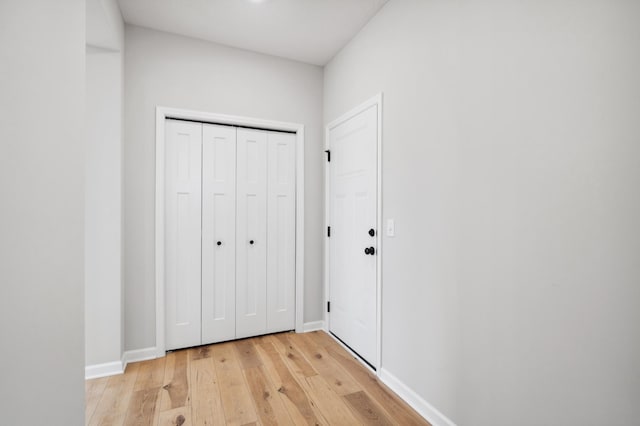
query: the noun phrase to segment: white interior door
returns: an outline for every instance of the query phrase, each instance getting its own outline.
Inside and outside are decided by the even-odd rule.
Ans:
[[[331,160],[329,164],[330,184],[329,208],[331,232],[329,240],[329,285],[330,301],[329,328],[332,333],[373,366],[377,365],[377,255],[376,237],[377,232],[377,107],[374,105],[330,130],[329,137]]]
[[[275,332],[295,329],[295,193],[296,185],[295,154],[296,135],[292,134],[279,132],[267,132],[267,140],[268,160],[267,237],[267,332]]]
[[[202,124],[173,120],[166,120],[165,175],[165,325],[166,350],[199,345],[201,340],[201,168]]]
[[[236,220],[236,127],[203,124],[202,177],[202,343],[204,344],[233,339],[235,335],[235,277],[236,237],[235,232]]]
[[[237,234],[236,261],[236,338],[241,338],[266,332],[266,296],[267,202],[267,132],[247,129],[237,129],[237,201],[236,230]]]

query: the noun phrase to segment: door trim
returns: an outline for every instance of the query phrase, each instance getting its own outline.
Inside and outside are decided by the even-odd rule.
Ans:
[[[155,272],[156,294],[156,357],[165,357],[165,279],[164,275],[165,265],[164,251],[165,243],[164,229],[165,223],[164,207],[165,140],[165,119],[179,119],[196,121],[204,123],[250,127],[261,129],[292,132],[296,134],[296,213],[295,286],[296,295],[295,302],[295,332],[300,333],[304,331],[304,151],[305,129],[303,124],[276,121],[240,116],[236,116],[160,106],[156,106],[156,162],[155,227]]]
[[[325,149],[330,151],[330,131],[341,124],[373,106],[377,106],[377,200],[376,267],[376,296],[377,304],[376,309],[377,327],[376,334],[377,362],[375,374],[379,376],[382,368],[382,266],[383,244],[382,234],[383,230],[382,223],[382,121],[383,93],[381,92],[326,125],[325,130]],[[326,332],[331,335],[329,331],[329,313],[327,313],[327,303],[330,299],[329,272],[329,238],[325,232],[324,245],[324,292],[325,296],[323,306]],[[325,160],[325,197],[324,230],[329,226],[330,210],[330,179],[329,162]],[[363,362],[366,367],[371,368]],[[353,351],[347,348],[349,352]]]

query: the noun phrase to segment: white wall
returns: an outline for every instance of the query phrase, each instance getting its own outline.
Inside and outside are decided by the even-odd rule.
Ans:
[[[379,91],[384,91],[383,146],[383,216],[396,219],[396,238],[385,238],[383,269],[383,368],[395,375],[422,397],[459,425],[632,425],[640,418],[640,236],[640,142],[640,25],[640,3],[621,0],[540,2],[391,0],[351,43],[325,68],[325,123]]]
[[[321,320],[322,316],[322,151],[322,68],[226,47],[202,41],[127,25],[125,48],[125,162],[124,166],[125,192],[124,262],[126,351],[155,346],[154,214],[155,180],[155,109],[157,105],[299,123],[305,124],[305,215],[305,321]]]
[[[3,423],[29,425],[84,424],[84,333],[83,324],[84,308],[83,275],[84,133],[85,6],[83,0],[42,1],[3,0],[0,5],[0,178],[0,354],[3,373],[0,382],[0,409]]]

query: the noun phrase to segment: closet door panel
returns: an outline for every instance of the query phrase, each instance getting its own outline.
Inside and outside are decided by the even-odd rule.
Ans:
[[[202,124],[173,120],[166,120],[165,173],[165,326],[166,346],[167,350],[200,344],[201,338],[201,169]]]
[[[237,129],[237,219],[236,228],[237,232],[236,263],[236,338],[241,338],[266,333],[266,260],[267,238],[266,220],[267,216],[267,136],[265,131]]]
[[[236,199],[236,127],[203,124],[202,209],[202,344],[233,339],[235,335],[235,275],[236,237],[235,233]]]
[[[296,183],[295,154],[296,135],[278,132],[268,132],[268,191],[267,204],[268,208],[267,219],[268,236],[267,255],[267,326],[268,332],[275,332],[295,329],[295,187]]]

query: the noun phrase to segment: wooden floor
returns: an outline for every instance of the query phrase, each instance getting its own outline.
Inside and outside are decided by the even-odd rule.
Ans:
[[[86,381],[86,425],[247,425],[251,424],[274,425],[344,425],[367,424],[428,425],[422,418],[381,383],[328,335],[321,331],[303,334],[283,333],[177,351],[168,354],[165,358],[130,364],[123,375]]]

